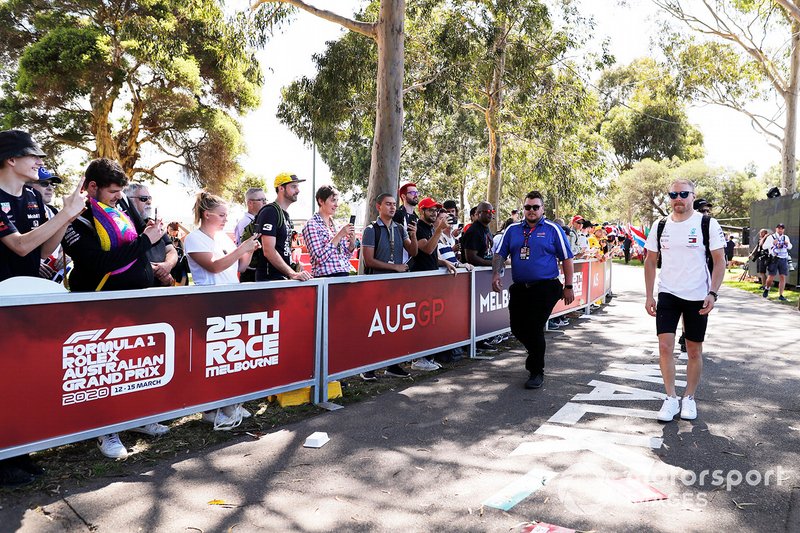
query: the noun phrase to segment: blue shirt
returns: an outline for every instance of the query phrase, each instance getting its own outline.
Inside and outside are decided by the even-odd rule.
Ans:
[[[497,254],[505,259],[511,254],[512,278],[515,283],[524,283],[557,278],[560,274],[558,264],[559,260],[571,259],[573,255],[567,238],[562,228],[558,225],[542,216],[538,223],[532,229],[525,220],[508,227],[499,245]],[[525,244],[526,238],[529,251],[528,259],[521,259],[520,252]]]

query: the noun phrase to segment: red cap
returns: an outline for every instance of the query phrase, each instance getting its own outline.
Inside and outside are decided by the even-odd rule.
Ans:
[[[582,216],[578,215],[576,215],[572,218],[571,223],[573,224],[579,221],[583,221],[584,220]]]
[[[437,202],[433,199],[429,197],[426,197],[419,202],[417,207],[420,209],[442,208],[442,204]]]

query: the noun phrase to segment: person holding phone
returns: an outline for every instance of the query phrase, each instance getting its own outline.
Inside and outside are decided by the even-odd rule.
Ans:
[[[329,185],[324,185],[317,190],[315,197],[319,210],[306,224],[302,232],[310,257],[312,266],[312,276],[317,277],[337,277],[349,275],[351,268],[349,260],[356,246],[354,224],[356,216],[351,216],[349,223],[337,228],[334,217],[339,205],[339,191]]]

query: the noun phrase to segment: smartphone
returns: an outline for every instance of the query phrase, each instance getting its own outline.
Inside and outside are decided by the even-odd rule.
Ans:
[[[156,206],[154,209],[154,220],[158,221],[158,209]]]
[[[354,225],[356,221],[356,215],[351,215],[350,217],[349,224]]]

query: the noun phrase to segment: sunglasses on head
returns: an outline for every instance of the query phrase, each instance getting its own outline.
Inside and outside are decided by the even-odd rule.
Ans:
[[[490,210],[481,210],[481,212],[491,214],[495,214],[496,212],[496,210],[492,209]]]
[[[142,202],[147,202],[151,200],[152,200],[152,196],[134,196],[133,198],[137,199]]]
[[[525,211],[534,210],[532,211],[537,211],[543,206],[541,205],[524,205],[523,208]]]
[[[679,192],[669,192],[668,194],[671,199],[677,199],[680,195],[680,198],[684,199],[688,198],[691,193],[693,192],[689,191],[681,191]]]

